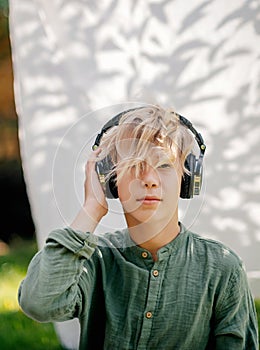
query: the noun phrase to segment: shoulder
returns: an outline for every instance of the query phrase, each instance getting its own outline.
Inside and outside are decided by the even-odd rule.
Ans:
[[[121,248],[126,246],[128,237],[127,230],[125,229],[121,229],[123,230],[117,230],[112,232],[108,232],[97,234],[98,240],[98,244],[101,249],[104,248]]]
[[[193,246],[195,251],[197,252],[197,256],[206,260],[209,265],[214,265],[220,270],[228,270],[239,271],[244,270],[244,265],[242,260],[236,252],[229,247],[223,243],[219,241],[211,239],[190,231],[188,231],[189,238],[190,242]]]
[[[225,291],[235,290],[240,292],[247,289],[247,276],[243,261],[236,252],[226,245],[219,241],[207,238],[192,232],[188,232],[189,245],[193,246],[194,258],[193,263],[198,271],[203,270],[203,275],[206,281],[210,281],[210,285],[220,294]]]
[[[101,233],[97,234],[98,242],[98,246],[96,250],[96,255],[103,260],[109,261],[113,260],[117,257],[120,258],[122,250],[129,246],[129,237],[127,233],[128,231],[125,229],[121,229],[123,230],[118,230],[113,232],[109,232]]]

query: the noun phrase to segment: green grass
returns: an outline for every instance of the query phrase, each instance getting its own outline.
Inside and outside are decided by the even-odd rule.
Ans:
[[[260,334],[260,299],[256,300],[255,299],[256,310],[258,318],[258,322],[259,336]],[[260,349],[260,345],[259,343],[259,347]]]
[[[17,240],[10,246],[10,251],[5,253],[5,255],[0,256],[0,344],[1,350],[22,350],[26,349],[31,350],[63,350],[55,332],[53,324],[49,323],[39,323],[29,318],[22,313],[17,302],[17,293],[20,282],[24,278],[29,262],[37,249],[36,245],[34,241],[27,241]]]
[[[0,257],[0,344],[1,350],[22,350],[26,349],[31,350],[63,350],[60,344],[54,329],[53,324],[49,323],[39,323],[30,319],[21,312],[17,300],[17,293],[19,285],[26,273],[29,262],[37,250],[35,241],[25,241],[18,239],[11,244],[10,251]],[[255,301],[258,317],[258,323],[260,331],[260,300]]]
[[[57,339],[57,336],[55,332],[52,324],[42,324],[34,321],[28,318],[20,311],[10,311],[8,312],[1,312],[0,317],[0,342],[2,350],[11,350],[17,349],[22,350],[26,349],[31,350],[44,350],[48,349],[57,350],[61,350],[62,348]]]

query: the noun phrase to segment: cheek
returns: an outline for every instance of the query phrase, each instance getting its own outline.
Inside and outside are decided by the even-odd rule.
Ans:
[[[171,169],[173,170],[169,173],[167,174],[161,174],[160,179],[161,177],[161,183],[163,188],[166,193],[169,191],[174,191],[179,190],[181,185],[182,177],[181,173],[175,170],[176,169]]]
[[[119,181],[118,182],[118,192],[119,198],[121,202],[127,202],[132,200],[136,200],[138,193],[138,187],[139,181],[136,179],[131,178],[126,175],[124,178]]]

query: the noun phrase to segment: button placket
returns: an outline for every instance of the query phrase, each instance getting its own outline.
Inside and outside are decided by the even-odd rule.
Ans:
[[[157,311],[158,302],[158,298],[160,298],[161,283],[163,278],[162,263],[158,261],[153,263],[151,267],[150,274],[150,280],[148,292],[147,299],[146,307],[143,315],[144,317],[142,329],[139,340],[140,344],[148,344],[149,339],[151,335],[153,323],[157,321],[155,320]]]

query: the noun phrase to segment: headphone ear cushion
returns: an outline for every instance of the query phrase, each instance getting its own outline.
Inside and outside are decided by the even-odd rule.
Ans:
[[[181,186],[180,197],[184,199],[188,199],[193,198],[193,184],[194,172],[196,161],[196,157],[194,154],[190,153],[185,160],[184,166],[189,172],[190,173],[186,173],[186,172],[183,174]]]
[[[106,183],[106,189],[105,194],[107,198],[115,199],[118,198],[118,191],[116,183],[116,174],[113,174]]]

